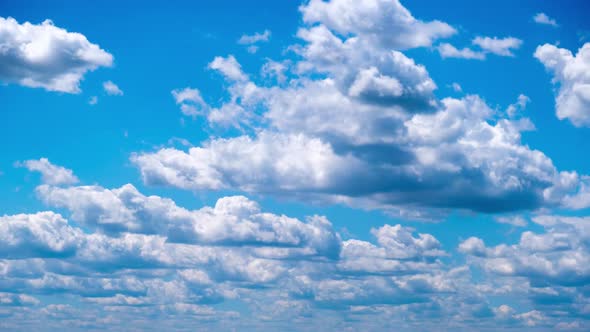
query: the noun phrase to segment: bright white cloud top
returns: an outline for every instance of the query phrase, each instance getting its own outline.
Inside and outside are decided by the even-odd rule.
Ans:
[[[7,82],[12,82],[31,87],[41,87],[47,90],[70,93],[80,93],[80,82],[86,72],[94,70],[100,67],[110,67],[113,63],[113,56],[95,44],[89,42],[84,35],[67,31],[54,25],[49,19],[37,25],[27,22],[20,24],[13,18],[0,18],[0,42],[2,46],[0,54],[0,80]]]

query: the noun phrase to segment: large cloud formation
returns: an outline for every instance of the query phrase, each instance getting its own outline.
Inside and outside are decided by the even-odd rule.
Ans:
[[[218,105],[207,105],[196,89],[185,90],[200,98],[194,98],[200,112],[186,112],[191,105],[182,105],[184,114],[203,114],[212,126],[234,127],[251,134],[236,137],[214,138],[186,151],[171,148],[134,154],[131,159],[139,168],[144,182],[151,185],[167,185],[190,190],[238,189],[245,192],[277,194],[305,199],[334,201],[426,217],[432,209],[462,209],[487,212],[526,210],[557,206],[586,207],[586,178],[573,172],[559,172],[548,157],[521,142],[521,132],[535,129],[530,120],[512,111],[506,113],[494,110],[478,95],[439,99],[434,96],[436,85],[424,67],[402,53],[403,49],[431,45],[435,40],[452,34],[455,30],[443,22],[423,22],[416,19],[397,1],[358,2],[336,0],[332,1],[312,1],[301,7],[305,24],[297,33],[302,43],[291,47],[299,59],[290,65],[289,81],[270,85],[259,84],[247,74],[234,56],[216,57],[208,67],[219,72],[228,82],[229,99]],[[512,38],[504,39],[478,38],[477,43],[489,52],[506,55],[522,41]]]
[[[38,197],[48,206],[63,210],[63,214],[51,211],[0,216],[0,312],[3,317],[3,328],[53,329],[67,323],[74,330],[85,330],[107,325],[113,328],[150,330],[194,328],[195,324],[213,329],[249,326],[257,330],[270,323],[279,328],[302,330],[321,322],[326,329],[338,330],[353,321],[370,330],[388,327],[410,331],[418,327],[436,329],[437,317],[454,317],[454,328],[460,330],[473,329],[475,319],[479,327],[536,325],[552,328],[565,321],[547,318],[540,310],[517,311],[507,304],[492,306],[493,282],[475,280],[466,265],[446,263],[449,254],[435,237],[398,224],[372,228],[372,240],[343,239],[324,216],[310,216],[305,221],[262,211],[257,203],[243,196],[222,197],[214,205],[191,210],[178,206],[172,199],[144,195],[130,184],[111,190],[99,186],[41,184],[36,190]],[[539,280],[526,289],[533,295],[538,287],[557,284],[568,294],[587,278],[583,263],[587,252],[584,231],[573,237],[565,233],[585,229],[578,222],[551,217],[540,217],[534,221],[552,229],[546,236],[524,232],[520,247],[488,249],[480,239],[471,238],[461,244],[460,251],[474,257],[474,268],[481,261],[486,270],[503,275],[518,275]],[[501,261],[508,250],[521,250],[561,256],[559,272],[536,257],[515,261]],[[219,304],[248,306],[250,318]],[[47,302],[46,297],[57,294],[65,301]],[[579,298],[573,303],[582,311],[585,298]],[[567,320],[569,324],[585,325],[576,320]],[[509,280],[499,288],[511,287]],[[575,250],[573,257],[563,250]]]
[[[86,72],[94,70],[100,67],[110,67],[113,62],[113,56],[95,44],[91,43],[84,35],[67,31],[54,25],[52,21],[46,20],[39,24],[34,24],[27,22],[20,24],[13,18],[0,18],[0,80],[11,83],[17,83],[24,86],[33,87],[41,87],[47,90],[71,93],[80,93],[79,84]]]
[[[570,50],[565,49],[549,44],[542,45],[537,48],[534,55],[545,67],[549,71],[553,74],[553,83],[558,85],[558,92],[555,100],[557,117],[562,120],[567,119],[572,122],[575,126],[590,126],[590,43],[585,43],[578,51],[575,56]]]

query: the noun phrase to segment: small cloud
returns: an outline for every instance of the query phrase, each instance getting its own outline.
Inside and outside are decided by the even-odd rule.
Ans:
[[[43,183],[53,185],[69,185],[74,184],[79,182],[79,180],[74,174],[72,170],[56,165],[52,164],[47,158],[41,158],[38,160],[27,160],[23,162],[16,162],[15,165],[17,167],[22,167],[26,168],[30,171],[38,172],[41,173]]]
[[[103,87],[105,91],[108,95],[118,95],[120,96],[124,94],[122,90],[114,83],[111,81],[107,81],[103,83]]]
[[[486,37],[476,37],[472,42],[473,44],[478,46],[486,52],[501,56],[507,56],[514,57],[512,50],[517,49],[522,45],[522,40],[512,37],[501,38],[493,37],[494,38]]]
[[[98,102],[98,98],[97,96],[93,96],[89,99],[88,103],[91,105],[96,105]]]
[[[463,91],[461,86],[457,83],[455,82],[451,84],[451,88],[456,92],[461,92]]]
[[[239,44],[245,45],[249,45],[254,44],[260,42],[268,42],[272,33],[268,30],[266,30],[262,33],[255,33],[252,35],[242,35],[240,39],[238,41]]]
[[[184,115],[191,116],[196,117],[194,116],[203,115],[209,107],[202,97],[199,90],[188,87],[187,88],[174,90],[171,92],[177,104],[180,105],[181,111]]]
[[[558,27],[556,20],[551,18],[544,13],[540,12],[542,13],[537,13],[533,18],[534,22],[538,23],[539,24],[550,25],[554,27]]]
[[[504,224],[507,224],[518,227],[523,227],[527,226],[528,223],[524,217],[520,216],[499,216],[495,218],[496,222]]]
[[[251,45],[247,47],[247,52],[251,54],[255,54],[258,51],[259,47],[255,45]]]
[[[529,97],[521,93],[518,97],[516,102],[512,104],[507,107],[506,112],[508,116],[512,118],[516,115],[518,111],[524,111],[526,108],[527,104],[531,101]]]
[[[452,45],[448,43],[441,43],[437,48],[438,51],[442,58],[455,58],[470,59],[485,60],[485,53],[476,51],[468,48],[458,49]]]

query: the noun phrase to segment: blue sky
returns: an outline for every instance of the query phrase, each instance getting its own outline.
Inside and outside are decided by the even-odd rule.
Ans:
[[[224,0],[209,4],[190,2],[77,2],[3,1],[0,13],[0,147],[0,330],[67,330],[291,330],[444,331],[451,330],[584,331],[590,329],[590,161],[587,157],[590,121],[590,43],[589,4],[584,1],[471,2],[467,1],[324,0],[243,2]]]

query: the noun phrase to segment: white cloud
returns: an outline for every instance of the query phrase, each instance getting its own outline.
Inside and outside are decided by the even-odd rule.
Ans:
[[[3,258],[12,259],[18,258],[41,257],[53,257],[68,256],[74,254],[80,240],[82,232],[69,226],[66,220],[59,215],[51,212],[40,212],[36,214],[22,214],[10,216],[0,216],[0,250],[3,254]]]
[[[586,127],[590,126],[590,43],[585,43],[574,56],[571,51],[549,44],[545,44],[537,47],[534,55],[545,67],[549,71],[553,74],[553,81],[558,87],[558,92],[555,100],[557,117],[562,120],[567,119],[576,126],[580,127],[584,126]]]
[[[507,224],[518,227],[524,227],[528,225],[528,223],[524,217],[517,215],[513,215],[515,216],[501,216],[495,217],[495,220],[499,223]]]
[[[247,75],[242,71],[241,66],[237,61],[234,56],[231,55],[227,57],[215,57],[213,61],[208,65],[209,68],[218,71],[229,80],[234,81],[243,81],[248,79]]]
[[[518,112],[521,112],[525,110],[527,105],[531,101],[529,97],[523,94],[520,94],[517,99],[517,102],[508,106],[506,110],[506,112],[511,118],[517,115]]]
[[[54,185],[67,185],[74,184],[79,182],[78,178],[74,175],[72,170],[59,166],[53,164],[46,158],[41,158],[38,160],[28,160],[21,163],[21,162],[16,163],[17,166],[26,168],[30,171],[35,171],[41,173],[42,177],[42,182],[47,184]]]
[[[484,60],[486,57],[484,52],[479,52],[468,48],[464,48],[460,50],[456,48],[452,45],[448,43],[441,43],[437,48],[438,51],[443,58],[456,58],[471,59]]]
[[[85,186],[61,188],[42,185],[37,188],[37,193],[46,204],[57,207],[64,207],[71,211],[73,220],[110,234],[128,232],[166,235],[169,241],[224,245],[255,244],[278,245],[295,248],[301,247],[310,249],[307,254],[337,255],[339,250],[339,239],[331,229],[331,224],[325,219],[313,217],[305,223],[295,219],[261,212],[258,204],[242,196],[220,198],[214,206],[191,211],[177,206],[172,200],[154,196],[144,196],[129,184],[120,188],[111,190],[95,186]]]
[[[84,35],[67,31],[54,25],[49,19],[37,25],[27,22],[20,24],[13,18],[0,18],[0,36],[2,40],[2,52],[0,52],[0,80],[17,83],[24,86],[33,87],[41,87],[47,90],[71,93],[80,93],[79,84],[86,72],[94,70],[100,67],[110,67],[113,62],[113,56],[96,45],[88,41]]]
[[[183,89],[176,89],[171,92],[176,102],[176,104],[180,105],[181,111],[184,115],[189,116],[194,116],[203,115],[209,108],[208,104],[203,99],[199,90],[187,87]]]
[[[103,83],[103,87],[105,91],[108,95],[116,95],[121,96],[124,94],[122,90],[114,83],[111,81],[106,81],[104,82]]]
[[[493,37],[494,38],[486,37],[477,37],[471,42],[475,45],[479,46],[486,52],[492,53],[501,56],[514,56],[512,51],[519,48],[522,44],[522,40],[512,37],[501,38]]]
[[[554,27],[557,27],[558,25],[555,19],[553,19],[548,16],[544,13],[541,12],[536,14],[533,17],[534,22],[538,23],[539,24],[550,25]]]
[[[268,42],[272,33],[268,30],[263,31],[265,32],[259,33],[255,33],[252,35],[248,35],[246,34],[242,35],[238,41],[239,44],[244,44],[246,45],[253,44],[261,42]]]
[[[96,96],[92,96],[89,100],[89,102],[88,100],[89,105],[96,105],[98,102],[98,97]]]
[[[312,0],[307,4],[300,7],[304,22],[321,24],[332,30],[344,35],[352,33],[370,39],[382,45],[386,48],[403,49],[426,46],[430,46],[434,40],[451,36],[457,31],[446,23],[439,21],[424,22],[414,18],[408,10],[397,0],[388,1],[378,0],[363,1],[341,0],[324,1],[320,0]]]

